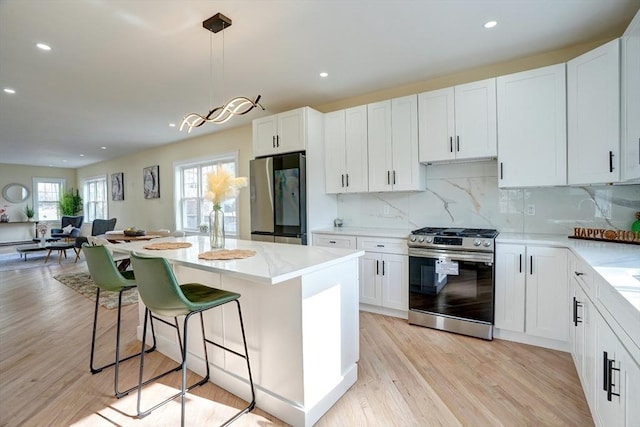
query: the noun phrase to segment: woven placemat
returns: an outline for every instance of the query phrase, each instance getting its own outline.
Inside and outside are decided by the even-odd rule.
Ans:
[[[188,242],[156,242],[158,243],[153,243],[143,246],[144,249],[155,250],[161,250],[174,249],[187,248],[192,246],[192,244]]]
[[[199,259],[212,260],[222,260],[241,259],[250,257],[255,256],[256,252],[252,250],[244,250],[236,249],[228,250],[224,250],[202,252],[198,256]]]

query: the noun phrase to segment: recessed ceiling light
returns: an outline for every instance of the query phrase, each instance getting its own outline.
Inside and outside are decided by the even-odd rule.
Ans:
[[[101,148],[102,150],[106,150],[108,148],[106,146],[102,146]]]
[[[489,21],[484,24],[484,28],[488,28],[487,29],[495,27],[497,25],[497,21],[492,21],[494,20],[490,21]]]
[[[328,77],[328,73],[326,72],[321,72],[320,75],[320,77]]]
[[[17,92],[13,89],[9,88],[4,88],[4,92],[10,94],[14,94]]]
[[[43,43],[37,43],[36,46],[40,49],[46,51],[50,51],[51,49],[52,48],[48,45]]]
[[[174,127],[177,125],[174,123],[170,123],[169,125],[170,127]]]
[[[68,161],[65,159],[63,159],[63,163],[66,163]]]
[[[85,155],[84,154],[80,154],[80,157],[84,157]]]

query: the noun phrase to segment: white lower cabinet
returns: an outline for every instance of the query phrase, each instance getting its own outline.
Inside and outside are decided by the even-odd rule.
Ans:
[[[495,301],[495,328],[567,343],[569,337],[567,301],[568,297],[567,264],[567,251],[563,248],[506,244],[496,244]]]
[[[637,427],[640,423],[640,368],[630,354],[622,344],[614,332],[601,315],[597,315],[595,326],[596,367],[595,376],[595,392],[593,401],[592,412],[596,425],[604,427]],[[587,385],[583,384],[583,388]]]
[[[593,305],[582,286],[583,282],[581,278],[584,274],[572,269],[568,272],[574,276],[570,279],[571,283],[571,298],[570,341],[570,347],[575,366],[584,390],[585,397],[590,406],[592,405],[595,382],[595,326],[594,322],[596,318]]]
[[[313,246],[336,247],[340,248],[355,249],[356,247],[356,240],[355,236],[347,236],[317,233],[313,233]]]

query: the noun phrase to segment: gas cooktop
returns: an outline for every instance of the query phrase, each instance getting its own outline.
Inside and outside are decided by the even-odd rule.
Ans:
[[[445,228],[426,227],[412,231],[409,237],[408,246],[414,248],[432,248],[457,250],[490,251],[494,251],[494,239],[498,234],[498,230],[488,229],[462,228]]]

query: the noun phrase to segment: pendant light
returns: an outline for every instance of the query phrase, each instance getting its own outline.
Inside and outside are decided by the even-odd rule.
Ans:
[[[244,115],[254,108],[259,107],[264,111],[264,107],[259,103],[261,95],[258,95],[254,100],[242,96],[236,97],[231,99],[221,106],[210,109],[206,115],[201,115],[197,113],[191,113],[185,116],[180,126],[180,132],[186,127],[189,134],[193,128],[201,126],[206,123],[223,124],[236,115]],[[216,14],[203,22],[203,27],[212,33],[217,33],[232,25],[232,20],[220,13]],[[210,102],[210,107],[212,103],[212,87],[213,83],[212,68],[212,49],[210,49],[210,83],[211,87]],[[224,79],[224,32],[223,35],[222,62],[223,76]]]

